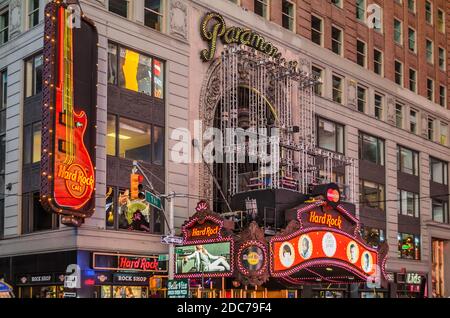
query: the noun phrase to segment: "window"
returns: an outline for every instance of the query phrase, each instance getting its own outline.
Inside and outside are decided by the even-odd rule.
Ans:
[[[394,63],[395,65],[395,83],[401,86],[403,86],[403,64],[399,61],[396,60]]]
[[[435,121],[432,117],[428,117],[427,124],[427,138],[432,141],[434,140],[434,125]]]
[[[383,101],[384,99],[382,95],[375,93],[374,98],[374,104],[375,118],[377,118],[379,120],[383,120]]]
[[[282,5],[282,26],[287,29],[293,31],[295,31],[295,5],[291,1],[283,0]]]
[[[360,21],[365,22],[366,16],[366,1],[364,0],[356,0],[356,19]]]
[[[313,15],[311,15],[311,40],[312,42],[321,46],[323,45],[323,20]]]
[[[416,52],[416,34],[415,30],[410,27],[408,29],[408,47],[410,51],[415,52]]]
[[[164,132],[164,128],[140,122],[111,114],[108,114],[107,121],[107,138],[106,145],[107,155],[116,156],[133,160],[139,160],[159,165],[164,165],[164,147],[165,141]]]
[[[312,73],[315,79],[316,79],[320,82],[317,82],[314,86],[314,93],[318,96],[323,96],[323,71],[321,68],[314,66],[312,66]]]
[[[384,211],[385,209],[385,189],[384,185],[369,181],[360,179],[360,208],[364,207],[375,208]]]
[[[398,189],[398,212],[399,214],[417,218],[419,218],[420,213],[419,212],[419,194],[406,191]]]
[[[400,171],[404,173],[411,174],[417,176],[419,175],[419,156],[418,152],[405,148],[401,146],[397,146],[397,161],[398,171]]]
[[[151,160],[151,126],[148,124],[139,122],[121,117],[119,120],[119,156],[123,158],[134,160],[140,160],[150,162]]]
[[[377,74],[382,76],[383,74],[383,54],[380,50],[376,49],[374,49],[374,72]]]
[[[408,10],[412,12],[413,13],[417,12],[416,11],[416,1],[414,0],[408,0]]]
[[[367,99],[366,88],[359,86],[357,88],[357,107],[359,112],[365,113],[366,111]]]
[[[384,166],[384,142],[382,139],[360,132],[359,135],[359,159],[371,162],[379,165]]]
[[[26,84],[25,91],[25,97],[27,98],[33,96],[42,92],[42,80],[43,62],[43,58],[42,54],[39,54],[33,57],[32,57],[25,61],[25,86]]]
[[[443,107],[447,106],[446,105],[446,87],[442,85],[440,85],[439,88],[439,105]]]
[[[40,0],[28,0],[28,4],[27,8],[28,12],[27,11],[28,20],[27,18],[28,24],[28,28],[32,28],[37,25],[39,24],[39,4]]]
[[[446,67],[445,50],[443,48],[439,47],[438,49],[439,67],[441,70],[445,71]]]
[[[256,14],[262,16],[260,17],[268,18],[268,12],[269,0],[254,0],[254,9]]]
[[[367,63],[366,65],[367,58],[366,60],[366,43],[360,40],[357,40],[357,64],[363,67],[366,67]]]
[[[448,202],[434,199],[432,199],[432,215],[433,221],[443,223],[449,223],[449,217]]]
[[[332,52],[336,53],[334,54],[342,55],[343,52],[342,47],[343,40],[342,38],[343,34],[342,30],[334,26],[333,25],[331,29],[332,37]]]
[[[378,248],[381,243],[385,242],[385,231],[382,229],[375,228],[366,226],[364,226],[362,236],[366,243],[374,248]]]
[[[396,122],[396,127],[402,129],[403,127],[403,105],[398,103],[397,102],[395,106]]]
[[[41,158],[41,122],[35,122],[34,124],[28,125],[24,127],[24,164],[32,164],[40,162]]]
[[[144,24],[149,27],[150,27],[158,31],[162,31],[163,29],[163,17],[164,19],[163,10],[164,10],[163,5],[163,1],[161,0],[145,0],[144,9]]]
[[[402,23],[400,20],[396,19],[394,19],[394,40],[396,44],[402,45],[403,43],[403,38]]]
[[[445,14],[443,10],[439,9],[438,8],[437,23],[438,31],[442,33],[445,33]]]
[[[130,193],[129,189],[107,186],[106,191],[106,200],[105,204],[106,208],[105,220],[107,229],[113,229],[132,231],[136,231],[148,233],[163,233],[163,218],[160,210],[156,209],[151,206],[144,200],[140,199],[130,200]]]
[[[448,163],[444,161],[431,157],[430,158],[430,170],[431,180],[434,182],[441,184],[447,185],[448,183]]]
[[[412,92],[416,92],[417,90],[417,75],[416,70],[410,68],[409,71],[409,88]]]
[[[334,75],[332,77],[332,95],[333,101],[334,101],[341,104],[343,103],[343,80],[341,77]]]
[[[418,235],[402,233],[398,233],[398,252],[399,258],[405,259],[416,260],[420,260],[420,238]]]
[[[23,194],[22,199],[22,208],[23,212],[22,219],[22,229],[24,234],[29,233],[44,231],[54,230],[59,227],[59,218],[57,214],[51,213],[44,209],[41,203],[39,191],[34,193],[27,193]]]
[[[1,45],[7,42],[9,38],[9,11],[7,10],[5,11],[1,11],[0,14],[0,45]]]
[[[7,97],[7,89],[8,85],[7,80],[8,82],[7,72],[8,71],[4,70],[0,72],[0,136],[5,134],[6,132],[6,117]],[[2,154],[6,153],[4,152],[0,152]]]
[[[121,86],[120,87],[142,93],[159,98],[164,98],[164,62],[158,59],[142,54],[130,49],[111,43],[109,43],[108,52],[108,83]],[[120,57],[118,57],[118,52],[120,52]]]
[[[331,0],[331,3],[340,8],[342,8],[342,0]]]
[[[440,138],[439,140],[441,145],[447,146],[448,134],[448,125],[445,123],[441,122],[440,125]]]
[[[123,17],[128,18],[129,2],[128,0],[109,0],[109,8],[108,6],[109,11],[119,15]]]
[[[426,59],[428,63],[433,64],[434,64],[434,55],[433,50],[434,52],[433,45],[433,41],[426,39]]]
[[[431,79],[427,78],[427,97],[430,101],[434,101],[434,81]]]
[[[417,134],[418,129],[417,128],[417,112],[414,110],[410,110],[410,132],[416,134]]]
[[[425,12],[426,22],[430,24],[433,24],[433,20],[432,5],[430,1],[425,1]]]
[[[344,151],[344,127],[341,125],[331,121],[322,118],[318,118],[318,134],[317,132],[318,138],[318,147],[329,150],[334,152],[343,153]]]

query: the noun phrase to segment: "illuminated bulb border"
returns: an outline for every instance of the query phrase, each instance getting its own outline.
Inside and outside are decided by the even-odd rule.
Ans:
[[[241,273],[247,276],[254,275],[260,275],[266,271],[267,269],[268,260],[267,245],[262,243],[262,242],[254,240],[250,240],[241,245],[238,251],[237,257],[237,261],[238,269]],[[241,262],[241,257],[243,250],[251,246],[256,246],[262,249],[263,253],[264,261],[263,259],[263,264],[260,270],[256,271],[250,271],[243,266]]]

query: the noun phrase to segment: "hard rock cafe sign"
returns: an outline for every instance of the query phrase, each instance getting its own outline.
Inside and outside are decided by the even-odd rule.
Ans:
[[[64,215],[68,225],[77,226],[83,222],[71,222],[70,218],[80,220],[92,215],[95,205],[95,168],[93,163],[95,159],[97,80],[97,48],[98,38],[97,31],[93,23],[83,15],[79,25],[74,24],[71,18],[71,10],[62,1],[50,1],[45,9],[44,64],[43,78],[42,127],[41,192],[41,203],[47,210]]]
[[[208,48],[201,51],[201,57],[203,61],[208,62],[213,60],[216,54],[217,46],[219,40],[225,45],[236,44],[245,45],[253,48],[260,52],[264,53],[269,56],[282,62],[286,62],[278,48],[272,43],[268,41],[260,34],[250,29],[233,26],[227,26],[224,17],[218,13],[214,12],[209,12],[204,17],[200,25],[201,27],[200,31],[201,33],[202,39],[208,43]],[[298,63],[294,61],[287,62],[292,66],[296,67]]]

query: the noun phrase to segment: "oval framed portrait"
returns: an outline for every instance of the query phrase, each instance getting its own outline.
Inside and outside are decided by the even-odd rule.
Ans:
[[[294,262],[295,258],[295,250],[292,244],[288,242],[284,242],[280,247],[279,252],[279,259],[281,264],[286,268],[287,268],[291,267]]]
[[[367,251],[366,251],[362,253],[361,258],[361,265],[364,272],[368,273],[372,271],[373,266],[373,262],[372,255]]]
[[[298,241],[298,251],[301,257],[305,260],[310,258],[312,254],[313,250],[313,243],[309,235],[305,234],[303,235],[301,235]]]
[[[354,241],[350,241],[347,246],[346,253],[347,253],[347,257],[350,263],[354,264],[358,261],[359,255],[359,248],[356,242]]]
[[[335,254],[337,248],[337,244],[335,236],[330,232],[326,232],[322,239],[322,247],[323,251],[327,257],[333,257]]]

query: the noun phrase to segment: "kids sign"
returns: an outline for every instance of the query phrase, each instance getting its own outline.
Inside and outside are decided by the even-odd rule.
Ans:
[[[95,159],[96,131],[95,127],[96,119],[97,89],[97,51],[98,35],[94,24],[84,16],[75,25],[71,18],[72,12],[63,1],[50,1],[45,9],[44,61],[43,74],[41,174],[41,202],[48,211],[79,219],[83,219],[92,215],[95,205],[95,168],[93,163]],[[68,222],[76,226],[83,222]]]

